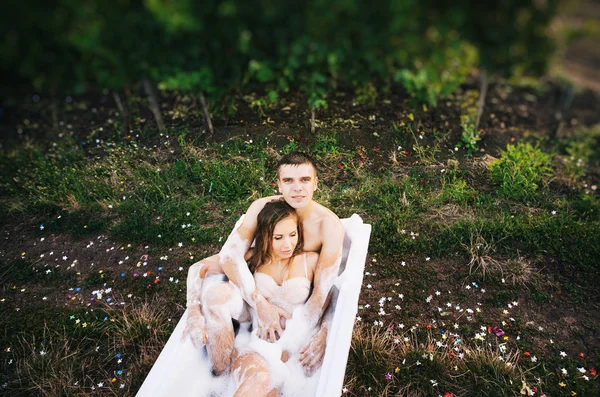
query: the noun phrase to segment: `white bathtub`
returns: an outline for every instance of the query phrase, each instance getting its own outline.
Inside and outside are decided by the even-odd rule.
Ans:
[[[310,396],[323,397],[339,396],[342,390],[345,371],[351,340],[353,326],[358,307],[358,303],[371,228],[370,224],[364,224],[360,217],[355,214],[351,217],[341,220],[345,229],[345,235],[341,268],[341,273],[336,283],[331,303],[335,309],[327,340],[327,346],[322,368],[313,375],[297,393],[304,397]],[[210,366],[204,349],[198,351],[187,338],[182,342],[182,334],[185,327],[188,312],[186,310],[180,320],[137,394],[138,397],[156,397],[160,396],[179,397],[194,397],[231,396],[233,392],[229,376],[215,378],[210,373]],[[296,394],[288,391],[284,396]]]

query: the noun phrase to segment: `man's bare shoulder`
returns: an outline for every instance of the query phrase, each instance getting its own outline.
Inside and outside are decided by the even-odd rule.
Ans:
[[[315,202],[314,205],[314,213],[318,218],[322,220],[326,220],[330,222],[338,222],[341,224],[339,217],[332,211],[322,205]]]
[[[318,212],[320,228],[320,234],[322,237],[322,249],[337,251],[339,249],[341,249],[341,245],[343,241],[344,231],[343,225],[337,215],[332,211],[321,205],[315,208],[315,212]]]

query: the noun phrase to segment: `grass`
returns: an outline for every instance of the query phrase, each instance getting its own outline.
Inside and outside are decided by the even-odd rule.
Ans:
[[[3,386],[3,391],[15,396],[38,395],[42,396],[73,395],[121,395],[134,392],[160,352],[175,325],[170,316],[169,303],[157,297],[145,301],[116,308],[108,305],[99,305],[95,313],[76,311],[58,315],[67,319],[62,325],[52,325],[47,321],[37,329],[37,335],[17,336],[10,348],[5,349],[7,369],[8,380]]]
[[[498,186],[498,194],[503,197],[516,200],[532,200],[537,198],[540,185],[552,176],[552,170],[550,166],[550,156],[528,143],[520,143],[516,145],[507,145],[506,151],[503,152],[501,158],[491,164],[490,168],[492,181]]]
[[[497,161],[488,162],[475,151],[443,151],[442,144],[459,145],[462,129],[431,142],[425,111],[424,120],[396,121],[389,118],[378,126],[374,147],[358,139],[360,128],[328,127],[308,139],[289,133],[242,131],[207,143],[185,128],[173,128],[162,134],[139,127],[139,134],[108,139],[98,131],[82,146],[69,135],[49,141],[6,144],[0,157],[0,203],[5,241],[0,267],[0,296],[3,321],[0,393],[12,395],[134,395],[184,309],[186,271],[190,264],[217,251],[235,222],[254,198],[275,193],[275,164],[282,154],[297,148],[312,153],[321,166],[319,189],[314,198],[344,218],[356,213],[373,226],[366,275],[348,363],[345,385],[349,395],[462,396],[521,395],[529,389],[549,395],[594,395],[597,379],[590,371],[600,366],[598,344],[593,338],[598,324],[594,282],[599,272],[600,210],[596,178],[598,163],[597,127],[578,128],[574,136],[547,140],[543,135],[500,147]],[[413,133],[413,126],[426,135],[423,140]],[[506,334],[498,337],[492,327],[501,328]],[[468,105],[473,98],[457,97]],[[273,117],[265,107],[265,117]]]

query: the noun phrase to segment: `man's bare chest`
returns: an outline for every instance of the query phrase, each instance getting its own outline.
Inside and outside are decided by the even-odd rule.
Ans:
[[[309,252],[320,252],[322,245],[322,236],[318,222],[317,224],[312,223],[310,224],[303,224],[303,229],[304,245],[303,250]]]

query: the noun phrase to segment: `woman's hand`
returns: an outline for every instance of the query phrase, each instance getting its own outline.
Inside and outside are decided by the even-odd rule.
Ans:
[[[257,335],[262,339],[271,342],[275,342],[280,338],[285,327],[285,319],[291,318],[291,315],[281,308],[266,301],[263,297],[256,306],[256,312],[258,319],[258,328]]]
[[[299,360],[304,369],[306,376],[312,376],[317,369],[322,365],[326,347],[326,341],[328,332],[326,327],[322,326],[320,330],[311,338],[309,342],[299,353]]]
[[[185,328],[182,337],[183,342],[188,334],[192,343],[197,349],[201,349],[206,343],[207,339],[206,328],[206,324],[204,316],[203,316],[199,307],[189,307],[188,310],[188,315]]]

